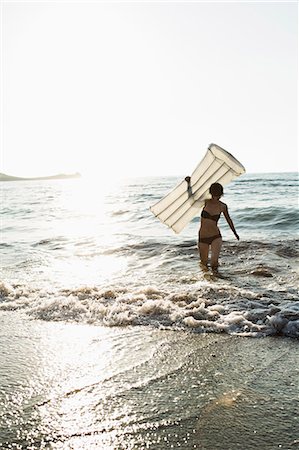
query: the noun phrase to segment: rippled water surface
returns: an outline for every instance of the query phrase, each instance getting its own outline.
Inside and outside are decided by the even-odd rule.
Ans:
[[[268,334],[280,333],[294,337],[298,336],[299,320],[297,289],[298,273],[298,235],[297,174],[260,174],[242,176],[227,187],[224,197],[241,239],[239,243],[235,240],[224,219],[219,220],[224,240],[219,278],[201,271],[198,264],[197,239],[199,219],[195,219],[180,235],[176,235],[153,216],[148,208],[180,180],[173,178],[153,178],[129,180],[112,187],[88,183],[84,179],[50,182],[18,182],[2,183],[3,202],[2,207],[2,300],[0,306],[2,310],[26,310],[28,316],[46,320],[64,320],[109,325],[146,325],[198,331],[218,331],[231,333]]]

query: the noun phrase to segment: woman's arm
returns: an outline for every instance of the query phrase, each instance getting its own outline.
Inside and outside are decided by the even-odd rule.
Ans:
[[[231,229],[237,239],[238,241],[239,239],[239,237],[236,231],[232,220],[229,215],[227,205],[224,205],[224,209],[223,212],[227,222]]]

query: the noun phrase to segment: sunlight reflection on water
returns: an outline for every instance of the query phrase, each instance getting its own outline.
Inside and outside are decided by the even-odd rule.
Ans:
[[[296,342],[270,339],[262,340],[241,340],[236,337],[176,333],[140,328],[114,329],[90,326],[26,320],[16,313],[13,322],[9,323],[9,314],[1,314],[1,345],[7,352],[0,355],[0,447],[33,450],[50,448],[64,450],[79,450],[104,449],[108,450],[189,448],[210,449],[249,448],[246,443],[251,442],[251,448],[281,448],[287,450],[295,438],[294,418],[296,414],[295,384],[298,377],[298,370],[291,371],[287,379],[281,360],[288,361],[289,367],[297,367],[298,357]],[[9,368],[3,363],[9,361]]]
[[[95,285],[99,283],[103,283],[110,279],[114,275],[125,270],[127,266],[127,262],[125,258],[109,256],[98,256],[91,259],[86,259],[82,260],[82,258],[62,259],[55,260],[52,265],[48,269],[48,273],[49,279],[53,278],[57,284],[57,282],[63,284],[61,285],[72,287],[80,285]]]

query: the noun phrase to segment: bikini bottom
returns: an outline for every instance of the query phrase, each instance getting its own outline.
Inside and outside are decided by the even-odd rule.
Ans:
[[[220,238],[221,238],[221,234],[220,233],[218,234],[213,236],[207,237],[204,238],[204,237],[201,238],[199,234],[199,243],[203,243],[206,244],[211,245],[214,240]]]

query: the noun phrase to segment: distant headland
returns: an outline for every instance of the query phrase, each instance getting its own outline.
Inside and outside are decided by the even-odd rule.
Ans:
[[[49,180],[54,180],[67,179],[80,178],[81,174],[80,173],[68,174],[59,174],[51,176],[41,177],[30,177],[32,178],[18,177],[12,176],[1,173],[0,174],[0,182],[3,181],[28,181]]]

